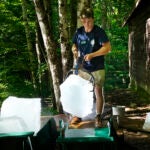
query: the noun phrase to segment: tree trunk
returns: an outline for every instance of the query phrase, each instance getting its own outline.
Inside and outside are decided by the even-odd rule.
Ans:
[[[71,11],[70,18],[70,38],[71,40],[75,32],[77,25],[77,0],[74,0],[74,1],[70,3],[70,13]]]
[[[39,83],[38,89],[39,93],[38,91],[40,97],[44,98],[42,91],[42,76],[43,70],[41,70],[41,66],[43,62],[43,60],[45,60],[44,62],[47,62],[47,60],[45,56],[45,53],[43,53],[44,49],[44,47],[41,33],[38,21],[36,21],[35,32],[35,47],[37,56],[38,66],[38,85]]]
[[[36,52],[37,56],[38,64],[38,70],[40,70],[41,60],[41,56],[40,47],[39,44],[40,46],[39,42],[39,38],[37,37],[39,37],[38,33],[38,29],[37,28],[38,28],[36,24],[36,30],[35,33],[36,31],[35,45]],[[41,94],[41,84],[42,82],[41,73],[38,73],[38,77],[39,87],[40,96]]]
[[[54,92],[57,105],[57,109],[59,112],[60,96],[60,91],[59,86],[61,81],[60,68],[60,60],[58,58],[55,43],[52,37],[51,32],[51,27],[49,21],[48,23],[48,18],[45,9],[44,4],[39,0],[34,0],[34,3],[36,12],[40,27],[44,43],[44,45],[46,50],[47,56],[48,66],[51,73],[53,84]]]
[[[72,66],[70,65],[72,60],[70,59],[71,57],[71,49],[69,41],[69,27],[70,21],[68,20],[67,7],[67,0],[59,0],[59,17],[60,33],[60,41],[61,51],[62,61],[63,77],[63,79]]]
[[[147,71],[150,72],[150,17],[148,20],[147,18],[146,27],[146,53],[147,57],[146,66]]]
[[[35,63],[34,57],[35,59],[33,52],[33,47],[31,39],[32,39],[30,33],[29,22],[27,15],[27,9],[26,4],[27,6],[26,1],[27,0],[22,0],[22,8],[23,18],[25,30],[26,35],[27,45],[29,56],[30,65],[31,77],[33,84],[34,89],[37,90],[35,75],[34,70],[35,72],[35,68],[34,65],[35,67],[34,61]]]
[[[101,21],[102,19],[102,28],[105,29],[106,29],[107,23],[107,1],[102,1],[101,4],[101,10],[102,14],[101,17],[102,15]]]

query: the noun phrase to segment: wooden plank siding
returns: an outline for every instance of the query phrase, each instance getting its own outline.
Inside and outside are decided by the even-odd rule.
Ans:
[[[130,85],[135,88],[137,88],[139,87],[143,89],[148,93],[150,94],[150,70],[149,72],[150,67],[147,66],[147,62],[149,55],[150,50],[149,42],[150,39],[148,35],[150,34],[148,25],[148,18],[150,21],[150,1],[148,0],[139,0],[138,3],[138,4],[130,16],[127,20],[125,24],[127,24],[129,28],[129,38],[128,42],[129,58],[129,72],[131,84]]]

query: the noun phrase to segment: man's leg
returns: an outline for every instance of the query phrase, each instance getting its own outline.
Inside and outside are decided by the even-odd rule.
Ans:
[[[103,110],[103,105],[104,101],[103,96],[103,91],[102,87],[98,86],[100,85],[95,85],[95,89],[96,103],[96,112],[97,114],[101,114]]]
[[[95,120],[95,127],[99,128],[102,127],[101,114],[102,114],[104,101],[103,96],[103,91],[101,86],[97,85],[95,87],[96,104],[96,115],[97,113]]]
[[[102,127],[101,115],[103,110],[104,102],[103,91],[103,87],[105,79],[105,70],[100,70],[92,73],[95,79],[95,86],[94,90],[96,99],[96,112],[95,123],[95,127],[99,127],[98,128]]]

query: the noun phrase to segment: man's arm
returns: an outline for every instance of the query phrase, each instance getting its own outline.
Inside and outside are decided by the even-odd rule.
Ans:
[[[102,47],[98,50],[95,52],[88,54],[84,56],[85,61],[89,61],[93,58],[98,56],[105,55],[111,51],[111,46],[110,42],[105,42],[107,43],[103,43]]]
[[[74,43],[72,47],[72,52],[75,59],[78,58],[78,50],[76,45]]]

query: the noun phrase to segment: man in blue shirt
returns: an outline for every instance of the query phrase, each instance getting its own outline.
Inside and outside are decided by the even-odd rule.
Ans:
[[[84,8],[81,12],[80,17],[82,25],[84,25],[79,28],[78,28],[73,38],[73,43],[72,50],[74,57],[74,59],[78,59],[78,63],[85,69],[90,72],[91,72],[95,79],[95,85],[94,90],[96,98],[96,114],[97,114],[95,118],[95,127],[99,127],[98,128],[102,127],[101,116],[103,109],[104,100],[103,95],[103,86],[105,79],[105,75],[104,56],[111,50],[111,46],[108,38],[104,30],[96,25],[94,23],[94,14],[92,9],[90,8]],[[81,121],[81,118],[74,116],[71,122],[72,124],[77,123]]]

